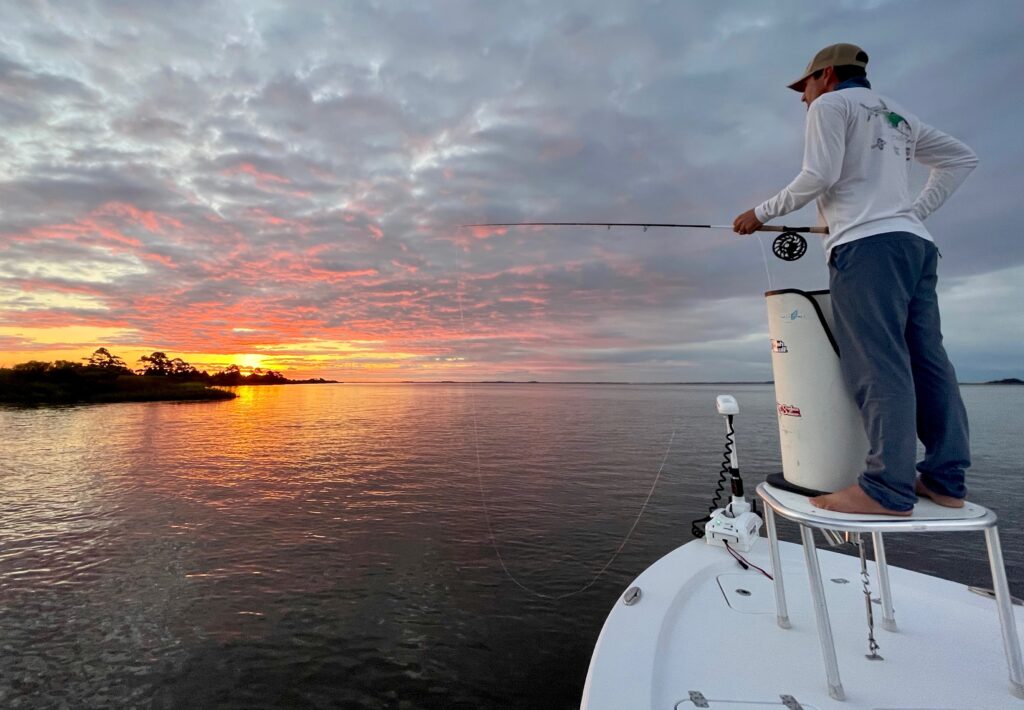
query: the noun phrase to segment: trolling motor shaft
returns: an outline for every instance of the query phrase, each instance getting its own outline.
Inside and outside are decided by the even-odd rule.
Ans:
[[[718,413],[726,418],[727,447],[732,499],[724,508],[720,508],[711,513],[710,518],[705,527],[705,539],[708,544],[725,547],[730,547],[742,551],[749,551],[756,541],[762,522],[760,517],[752,511],[751,503],[745,498],[734,437],[733,418],[739,411],[738,404],[732,395],[719,395],[716,402]]]

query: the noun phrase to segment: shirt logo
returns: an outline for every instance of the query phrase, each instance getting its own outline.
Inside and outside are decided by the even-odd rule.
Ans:
[[[912,129],[906,118],[888,108],[883,101],[879,101],[878,105],[872,106],[861,103],[861,107],[867,111],[867,122],[870,123],[873,119],[877,118],[893,140],[892,150],[895,155],[904,157],[906,161],[910,161],[912,151],[911,147],[914,142],[912,136]],[[876,135],[876,141],[871,147],[884,151],[887,141]],[[896,144],[897,140],[903,144],[903,148]]]
[[[864,104],[859,104],[868,111],[868,122],[877,117],[884,121],[886,125],[908,139],[911,134],[911,128],[909,122],[902,116],[888,109],[884,102],[880,101],[877,106],[868,106]]]

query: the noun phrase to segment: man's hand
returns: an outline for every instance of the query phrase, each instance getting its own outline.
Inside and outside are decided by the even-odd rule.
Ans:
[[[734,231],[741,235],[751,234],[764,225],[756,216],[754,209],[750,209],[735,218],[733,225]]]

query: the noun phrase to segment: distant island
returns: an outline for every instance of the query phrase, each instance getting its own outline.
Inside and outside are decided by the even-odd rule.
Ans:
[[[131,370],[121,358],[109,352],[108,348],[99,348],[83,363],[59,360],[55,362],[31,361],[0,369],[0,403],[28,405],[152,401],[189,401],[234,399],[237,394],[220,388],[250,385],[273,385],[335,382],[326,379],[291,380],[272,370],[257,369],[245,376],[235,364],[215,374],[201,371],[179,358],[171,358],[161,351],[140,358],[141,369]]]
[[[1024,380],[1017,378],[1006,378],[1004,379],[989,381],[982,384],[1008,385],[1024,385]]]

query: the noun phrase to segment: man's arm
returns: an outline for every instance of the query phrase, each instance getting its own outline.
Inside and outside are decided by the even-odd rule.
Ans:
[[[734,231],[741,234],[749,234],[767,221],[799,209],[822,194],[837,181],[840,175],[845,149],[846,131],[845,118],[840,107],[832,102],[818,99],[808,108],[803,166],[801,171],[792,182],[775,196],[737,217],[734,223]]]
[[[918,218],[923,220],[942,205],[946,200],[962,183],[978,163],[977,156],[969,147],[956,139],[922,122],[920,132],[916,144],[915,159],[931,168],[927,183],[913,204],[913,210]]]

